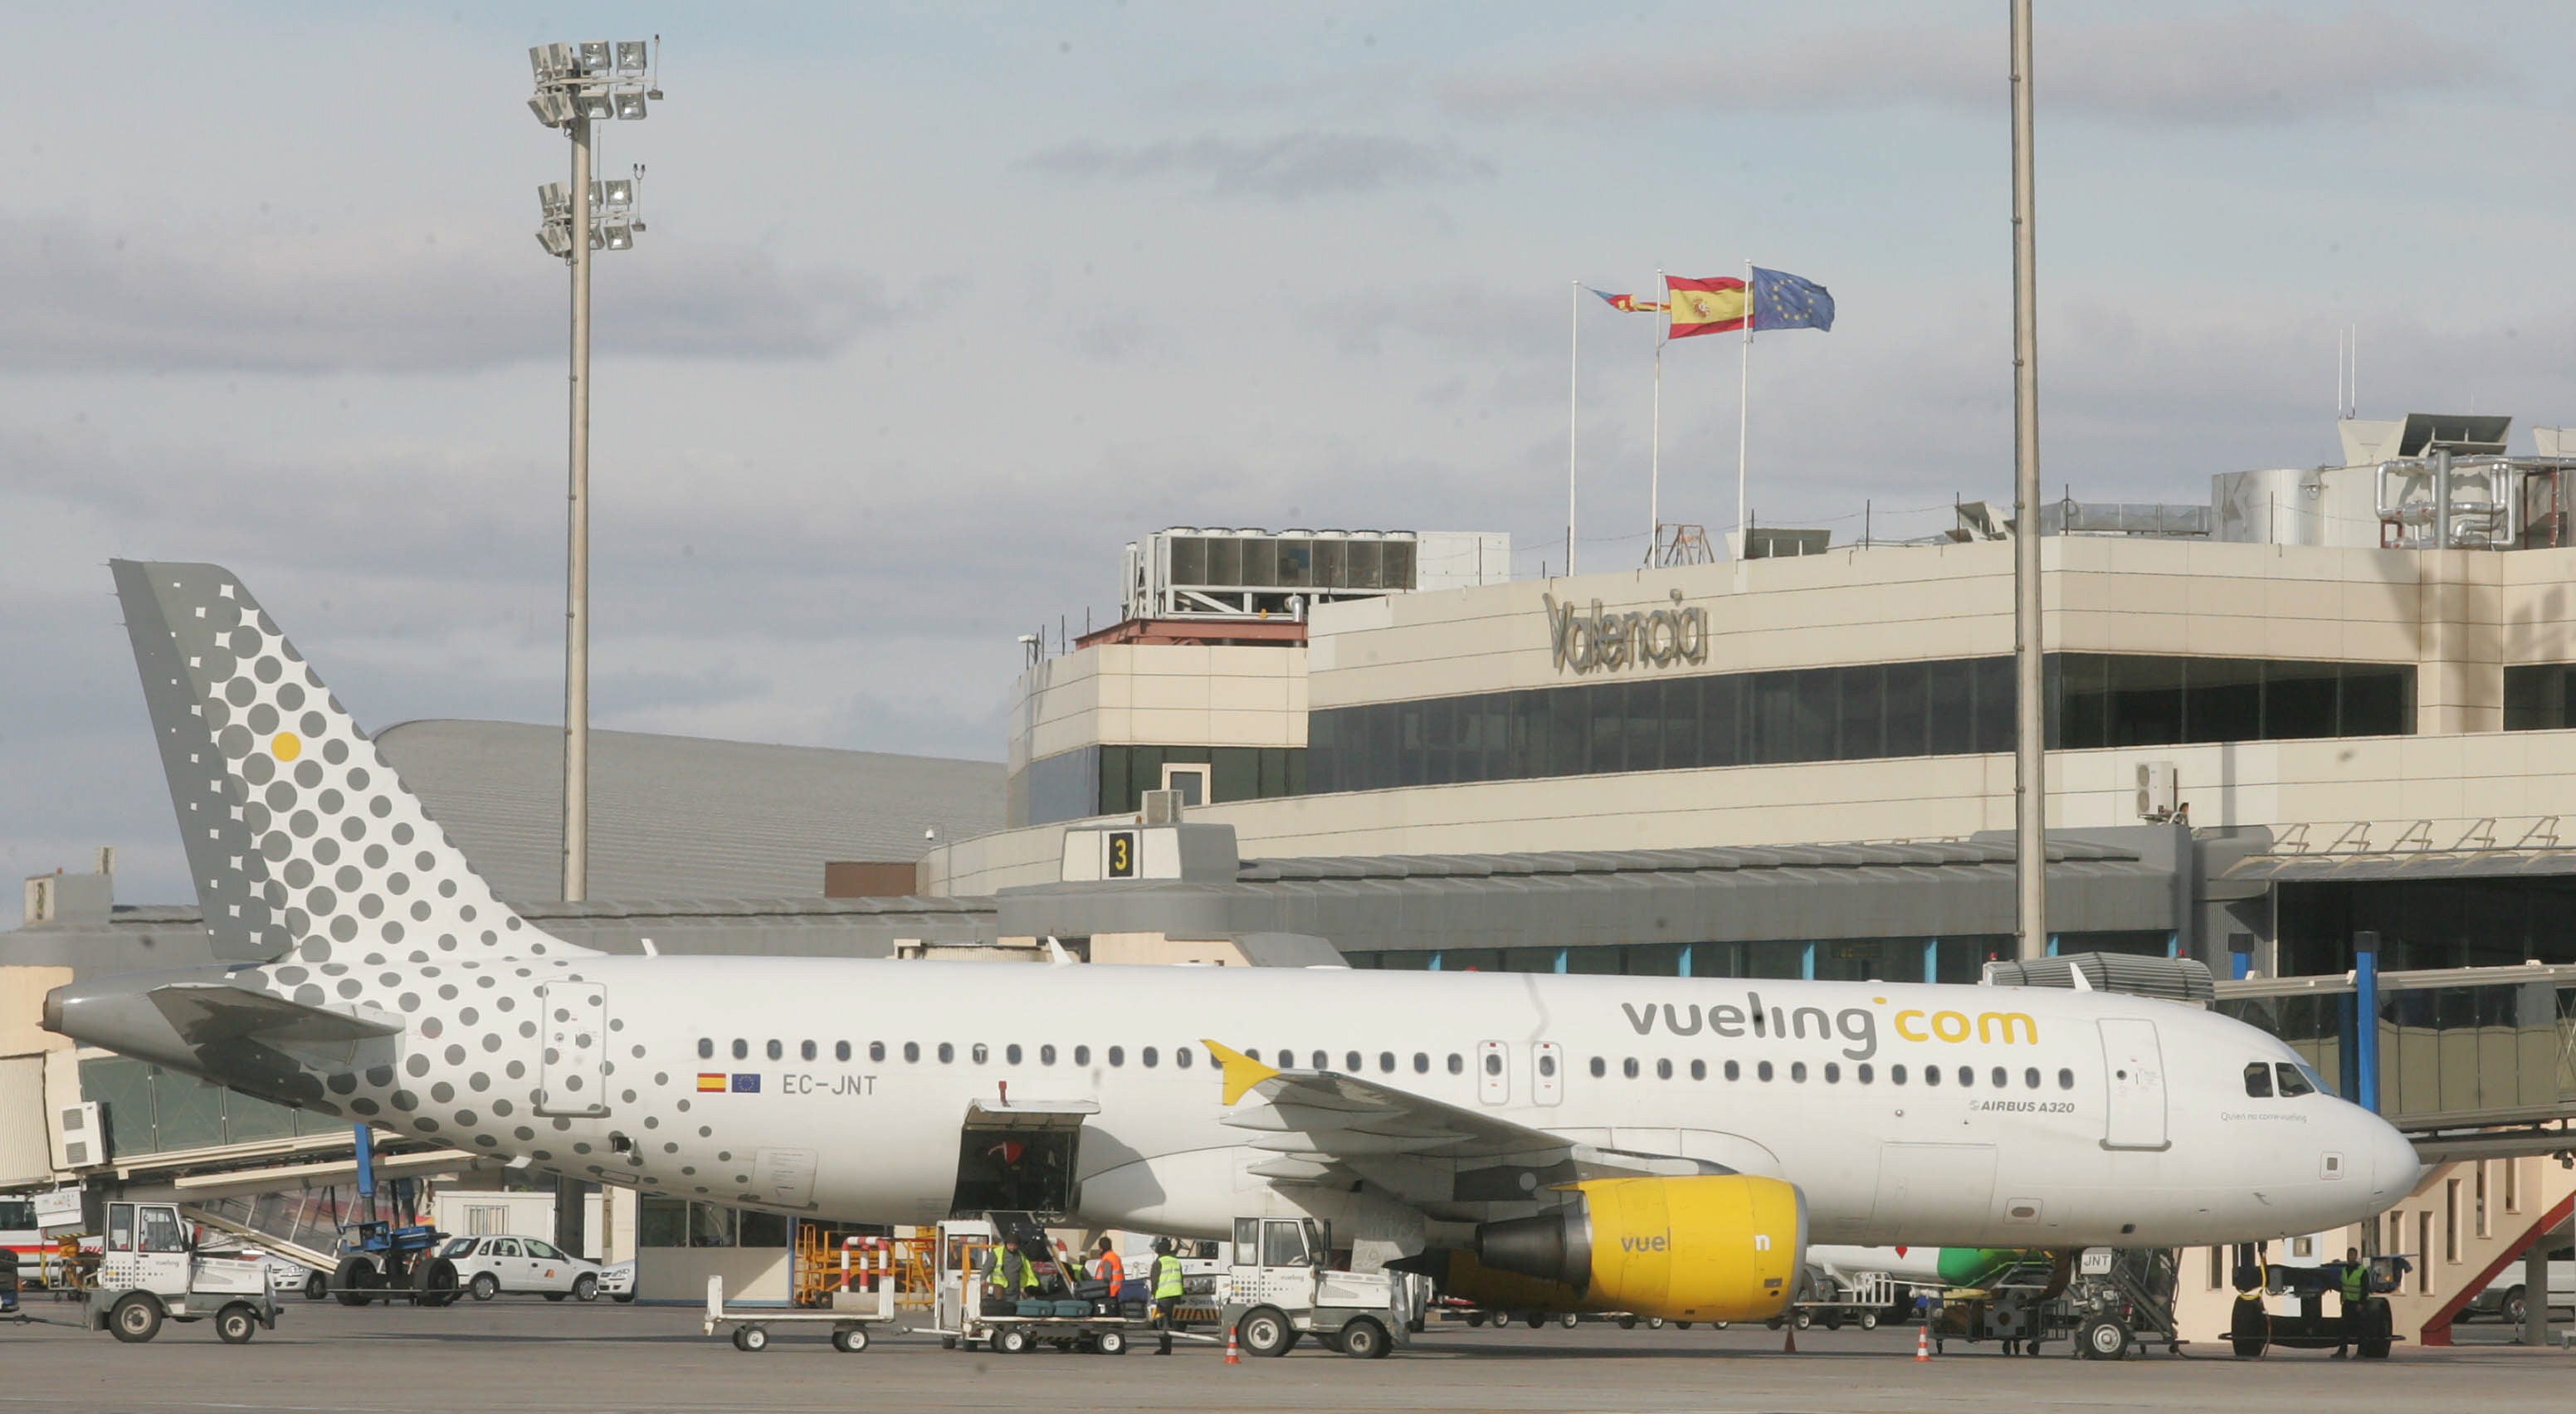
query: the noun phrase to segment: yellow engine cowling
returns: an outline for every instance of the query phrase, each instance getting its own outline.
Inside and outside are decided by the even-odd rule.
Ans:
[[[1486,1224],[1477,1230],[1476,1260],[1482,1268],[1563,1284],[1586,1306],[1681,1321],[1753,1321],[1781,1314],[1793,1297],[1806,1246],[1807,1224],[1803,1196],[1794,1185],[1780,1180],[1742,1175],[1595,1180],[1571,1185],[1574,1201],[1547,1214]]]

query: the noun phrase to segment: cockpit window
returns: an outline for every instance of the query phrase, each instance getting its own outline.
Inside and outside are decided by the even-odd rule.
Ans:
[[[2269,1098],[2274,1095],[2271,1064],[2258,1061],[2247,1065],[2244,1072],[2245,1091],[2249,1097]]]
[[[2278,1074],[2279,1094],[2284,1097],[2293,1097],[2315,1093],[2322,1087],[2318,1077],[2303,1065],[2283,1062],[2274,1064]]]

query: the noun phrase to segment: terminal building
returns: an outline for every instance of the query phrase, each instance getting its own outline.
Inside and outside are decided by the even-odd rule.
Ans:
[[[1677,535],[1651,564],[1575,577],[1513,579],[1508,539],[1497,534],[1173,529],[1139,538],[1122,560],[1122,620],[1050,654],[1038,639],[1012,692],[1004,762],[983,777],[924,775],[899,823],[820,855],[780,834],[770,851],[792,866],[726,902],[674,903],[646,849],[629,898],[543,910],[540,876],[521,889],[546,925],[600,946],[1034,957],[1300,965],[1974,982],[2014,954],[2012,526],[1972,503],[1928,541],[1834,546],[1823,532],[1775,533],[1720,561]],[[2405,1316],[2429,1340],[2508,1259],[2566,1220],[2576,1180],[2548,1154],[2576,1151],[2576,819],[2561,814],[2576,782],[2576,542],[2567,517],[2576,466],[2553,428],[2516,453],[2508,418],[2424,416],[2339,424],[2343,464],[2219,474],[2206,499],[2166,506],[2061,502],[2042,508],[2050,951],[2195,959],[2220,978],[2218,1004],[2281,1033],[2347,1094],[2366,1094],[2446,1163],[2370,1237],[2373,1247],[2422,1255]],[[43,924],[0,938],[0,961],[103,966],[186,920],[94,917],[73,949]],[[2355,1043],[2356,940],[2375,941],[2377,1068]],[[691,808],[648,780],[629,804],[642,820]],[[2225,1303],[2220,1256],[2184,1263],[2197,1294]],[[1134,827],[1150,847],[1115,861],[1111,827]],[[544,800],[492,835],[541,829]]]

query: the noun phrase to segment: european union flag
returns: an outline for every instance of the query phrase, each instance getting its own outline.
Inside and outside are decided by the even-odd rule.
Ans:
[[[1789,273],[1755,267],[1752,271],[1751,304],[1751,327],[1755,332],[1806,327],[1829,332],[1835,318],[1835,303],[1827,288]]]
[[[734,1073],[731,1077],[731,1088],[733,1093],[760,1093],[760,1076],[756,1073]]]

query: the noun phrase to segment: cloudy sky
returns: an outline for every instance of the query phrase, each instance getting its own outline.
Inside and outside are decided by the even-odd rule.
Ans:
[[[604,135],[604,169],[646,164],[644,240],[600,262],[597,291],[595,721],[608,727],[995,758],[1018,633],[1114,613],[1118,547],[1167,523],[1508,530],[1521,574],[1563,569],[1569,282],[1649,291],[1656,273],[1725,275],[1749,258],[1829,284],[1841,307],[1834,333],[1781,333],[1755,350],[1752,503],[1761,521],[1930,529],[1953,494],[2010,496],[2007,45],[2001,0],[1759,4],[1131,4],[615,5],[57,7],[16,17],[0,147],[0,875],[82,866],[95,843],[120,846],[127,900],[180,900],[187,887],[104,564],[109,556],[214,559],[237,568],[367,725],[431,716],[560,719],[565,275],[533,243],[536,184],[564,176],[567,146],[526,112],[529,43],[661,32],[665,103]],[[2568,97],[2576,11],[2544,3],[2044,3],[2038,58],[2044,477],[2086,498],[2199,500],[2211,471],[2330,458],[2337,329],[2361,326],[2361,411],[2476,410],[2573,423]],[[1632,564],[1644,548],[1649,319],[1582,310],[1583,564]],[[1709,338],[1667,355],[1666,519],[1732,521],[1737,347]]]

